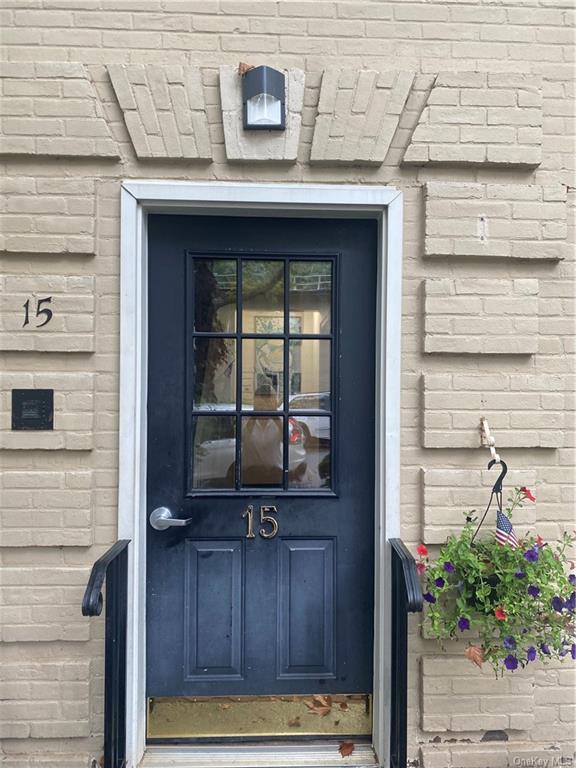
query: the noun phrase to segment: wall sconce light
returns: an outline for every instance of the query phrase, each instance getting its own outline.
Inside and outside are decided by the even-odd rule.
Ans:
[[[242,85],[243,111],[243,126],[245,130],[285,130],[285,77],[283,73],[267,66],[261,66],[247,70],[243,76]]]

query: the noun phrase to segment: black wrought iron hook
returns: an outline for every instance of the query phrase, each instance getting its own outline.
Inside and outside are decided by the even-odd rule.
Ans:
[[[498,461],[496,459],[492,459],[488,464],[488,469],[491,469],[496,463],[501,464],[502,470],[493,487],[492,492],[495,494],[502,493],[502,484],[508,470],[506,463],[502,460]]]

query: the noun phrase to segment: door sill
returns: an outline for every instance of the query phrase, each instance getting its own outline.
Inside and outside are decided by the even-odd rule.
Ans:
[[[358,744],[350,756],[343,758],[338,751],[338,742],[332,741],[323,743],[290,745],[283,744],[187,746],[149,746],[138,768],[339,768],[345,766],[356,768],[378,768],[378,762],[372,746],[368,744]]]

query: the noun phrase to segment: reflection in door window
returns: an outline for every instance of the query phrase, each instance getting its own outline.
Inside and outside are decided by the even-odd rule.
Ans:
[[[290,490],[303,489],[319,489],[331,487],[331,432],[330,417],[295,414],[288,419],[294,424],[294,431],[301,431],[305,455],[305,459],[301,460],[301,446],[299,440],[289,440],[289,461],[291,466],[296,465],[299,469],[290,473],[288,483]]]
[[[334,338],[332,334],[334,259],[327,256],[318,259],[261,257],[228,254],[223,258],[191,257],[194,292],[191,387],[192,415],[191,464],[193,489],[218,490],[269,489],[291,491],[321,491],[333,488],[334,472],[331,447],[334,436],[333,392]]]
[[[253,416],[242,418],[242,427],[241,478],[243,486],[268,487],[282,487],[283,483],[283,418],[277,417]]]
[[[255,339],[244,339],[242,343],[242,404],[245,409],[261,410],[256,403],[258,393],[266,392],[275,397],[263,410],[270,410],[275,411],[282,407],[283,400],[284,370],[284,340],[275,338],[259,338]]]
[[[199,332],[234,332],[236,328],[236,262],[232,260],[196,258],[194,262],[194,331]]]
[[[194,489],[233,489],[235,485],[235,461],[236,457],[235,416],[231,415],[210,415],[194,416],[192,423],[192,484]]]
[[[235,410],[236,392],[236,339],[227,339],[219,337],[196,337],[194,341],[194,408],[207,409],[217,405],[226,406],[231,410]]]
[[[290,344],[290,409],[330,410],[331,370],[331,341],[322,339],[291,339]]]
[[[255,259],[242,261],[242,333],[272,334],[277,333],[282,334],[284,330],[284,260],[268,260]]]
[[[332,263],[328,261],[292,261],[290,265],[290,315],[291,321],[299,319],[302,325],[300,333],[311,334],[329,334],[331,330],[332,278]]]

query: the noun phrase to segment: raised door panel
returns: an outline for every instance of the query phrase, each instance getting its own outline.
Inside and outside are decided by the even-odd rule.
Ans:
[[[185,665],[185,680],[190,681],[199,680],[210,681],[243,679],[243,590],[244,571],[243,562],[243,542],[239,540],[190,540],[186,540],[186,586],[184,631]]]
[[[322,539],[285,539],[279,542],[278,587],[278,678],[332,678],[336,677],[335,608],[336,547],[334,538]]]

